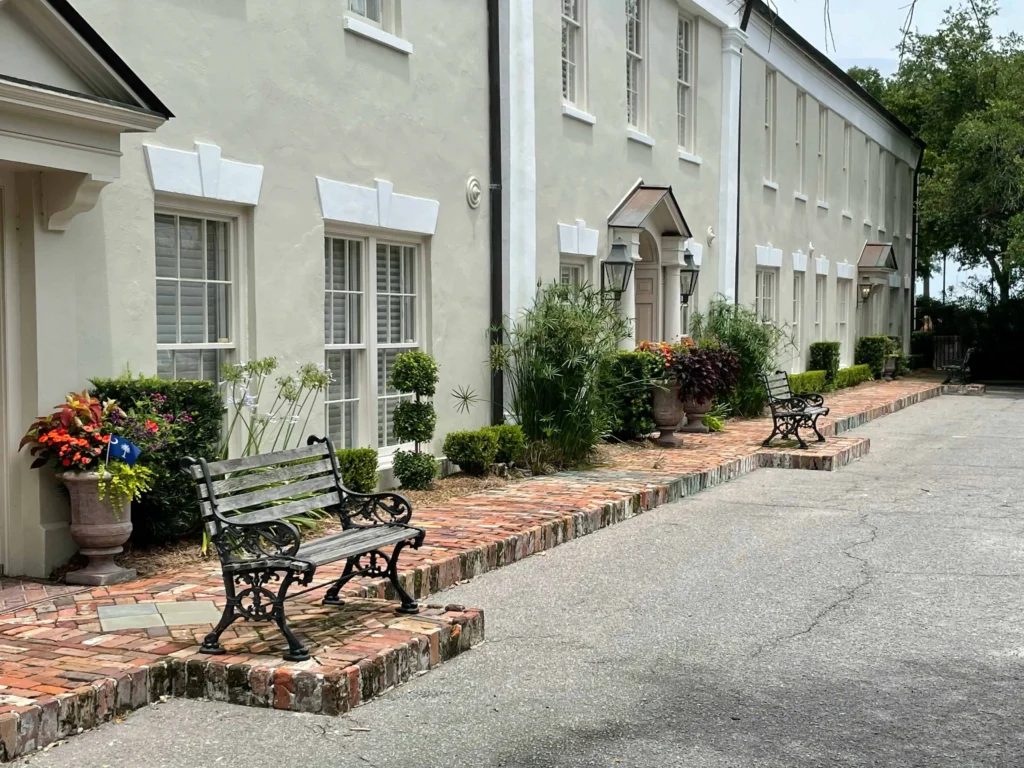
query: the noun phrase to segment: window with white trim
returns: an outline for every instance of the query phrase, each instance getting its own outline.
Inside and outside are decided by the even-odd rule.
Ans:
[[[357,16],[359,20],[372,25],[392,34],[401,34],[401,0],[347,0],[347,9],[353,16]]]
[[[762,322],[768,324],[776,322],[777,316],[777,271],[773,269],[758,269],[756,273],[755,288],[755,308]]]
[[[895,238],[901,236],[903,232],[903,219],[902,200],[904,176],[900,171],[900,161],[896,158],[894,164],[893,203],[893,230]]]
[[[585,22],[586,0],[562,0],[561,22],[562,40],[562,90],[564,102],[580,107],[586,107],[585,88],[586,66],[586,27]]]
[[[888,336],[901,336],[902,324],[902,315],[901,292],[899,288],[890,288],[889,294],[888,331]]]
[[[844,197],[844,205],[843,210],[850,213],[852,202],[852,174],[851,170],[852,158],[852,127],[850,123],[844,123],[843,171]]]
[[[157,375],[162,378],[219,381],[221,368],[236,347],[233,310],[236,263],[233,221],[218,218],[158,213],[155,217],[157,348]]]
[[[804,297],[804,271],[794,271],[793,278],[792,339],[797,350],[795,364],[801,367],[803,354],[802,334],[802,325]]]
[[[847,364],[849,345],[849,310],[853,284],[852,280],[844,279],[838,279],[837,284],[837,336],[840,343],[840,358],[843,364]]]
[[[677,99],[678,143],[681,148],[692,151],[695,145],[695,121],[694,98],[694,35],[695,25],[692,19],[680,14],[677,20]]]
[[[865,136],[864,145],[864,161],[865,165],[863,190],[864,194],[864,216],[865,222],[870,222],[874,210],[871,197],[873,188],[872,183],[872,159],[874,155],[872,151],[872,143],[870,139]]]
[[[398,446],[394,433],[393,414],[398,404],[411,396],[397,392],[389,383],[397,354],[419,348],[421,331],[420,283],[421,279],[420,248],[414,245],[390,242],[376,238],[327,237],[325,245],[325,364],[333,379],[325,398],[325,419],[327,432],[339,446],[352,447],[369,445],[381,449]]]
[[[829,110],[823,106],[819,106],[819,120],[817,162],[818,184],[818,201],[824,203],[828,201],[828,126]]]
[[[680,310],[681,326],[680,331],[682,335],[687,336],[690,334],[690,330],[693,314],[697,312],[699,297],[699,278],[698,283],[694,285],[692,294],[690,295],[685,303],[681,303],[681,312]]]
[[[587,266],[582,260],[570,259],[563,257],[560,263],[560,267],[559,282],[564,285],[582,286],[588,284]]]
[[[827,279],[825,275],[817,275],[815,283],[815,339],[819,341],[825,341],[824,329],[825,325],[826,301]]]
[[[764,176],[766,181],[774,182],[776,173],[776,110],[777,76],[775,70],[767,69],[765,76],[764,119],[764,132],[765,138],[764,157],[765,161]]]
[[[877,198],[876,223],[879,230],[885,231],[887,223],[886,218],[887,190],[887,152],[880,147],[878,161],[878,193]]]
[[[806,116],[806,103],[807,93],[798,90],[796,100],[796,120],[795,139],[798,168],[798,174],[797,193],[805,194],[806,163],[805,144]]]
[[[646,36],[644,10],[645,0],[625,0],[626,16],[626,47],[627,125],[637,129],[643,129],[646,118],[645,90],[646,86],[645,58],[646,52],[644,42]]]
[[[904,203],[905,209],[904,215],[905,227],[905,236],[909,239],[913,237],[915,205],[914,194],[914,169],[908,165],[907,170],[905,190],[906,192]]]

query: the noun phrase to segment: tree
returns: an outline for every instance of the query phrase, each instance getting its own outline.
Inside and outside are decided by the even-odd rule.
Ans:
[[[948,11],[940,28],[933,34],[911,33],[906,39],[900,68],[894,76],[884,80],[876,70],[853,69],[849,72],[928,144],[921,168],[919,273],[929,274],[934,257],[947,255],[968,268],[987,264],[998,287],[999,300],[1005,304],[1021,277],[1024,263],[1024,48],[1020,36],[994,37],[990,22],[998,11],[993,0],[971,0],[967,5]]]

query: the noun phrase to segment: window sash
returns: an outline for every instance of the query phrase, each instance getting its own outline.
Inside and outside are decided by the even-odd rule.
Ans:
[[[562,0],[562,74],[563,100],[574,105],[578,103],[580,85],[579,70],[581,54],[582,30],[579,5],[582,0]]]
[[[848,123],[844,123],[844,130],[843,167],[844,181],[844,210],[849,212],[852,200],[851,190],[852,180],[851,166],[852,162],[852,126]]]
[[[803,273],[799,272],[795,272],[793,286],[793,335],[795,340],[799,342],[799,332],[802,321],[804,278]]]
[[[865,137],[864,147],[865,149],[864,161],[865,165],[864,190],[864,216],[866,221],[870,221],[873,211],[872,200],[871,202],[872,184],[871,167],[872,161],[871,142],[869,138]]]
[[[626,68],[627,103],[627,124],[635,128],[639,128],[643,119],[643,62],[644,56],[643,35],[642,0],[626,0],[626,37],[627,45]]]
[[[885,150],[880,148],[878,162],[878,180],[877,227],[882,230],[885,230],[886,226],[885,207],[886,203],[886,154]]]
[[[824,331],[826,280],[825,276],[817,276],[816,280],[815,301],[815,327],[817,340],[824,340]]]
[[[388,0],[348,0],[348,10],[363,17],[379,26],[383,26],[383,10],[382,5]]]
[[[765,129],[765,178],[770,181],[775,181],[775,126],[776,104],[776,74],[774,70],[766,70],[765,83],[764,125]]]
[[[693,46],[692,41],[693,25],[691,21],[683,16],[679,16],[677,22],[677,99],[678,145],[686,150],[692,147],[692,129],[693,123],[692,88]]]
[[[563,261],[560,266],[559,282],[564,285],[582,286],[588,283],[586,272],[586,268],[584,264]]]
[[[827,164],[828,140],[828,112],[827,108],[819,107],[818,164],[818,199],[823,202],[827,201],[828,197],[827,185],[828,181]]]
[[[755,306],[763,324],[773,323],[776,318],[776,273],[771,270],[757,270],[755,284]]]
[[[798,192],[804,193],[805,189],[806,167],[805,143],[806,117],[806,93],[801,91],[797,93],[796,110],[796,140],[795,138],[798,162]]]

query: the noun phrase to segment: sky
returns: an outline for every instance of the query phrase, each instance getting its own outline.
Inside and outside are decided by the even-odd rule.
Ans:
[[[885,75],[893,74],[898,64],[898,54],[895,50],[901,38],[901,30],[906,18],[908,0],[830,0],[832,36],[827,36],[824,21],[824,0],[774,0],[779,13],[795,30],[845,69],[853,66],[876,67]],[[946,9],[960,0],[918,0],[914,16],[914,26],[922,32],[934,32],[941,23]],[[1000,13],[993,25],[997,34],[1005,34],[1010,31],[1024,33],[1024,0],[1000,0]],[[989,271],[962,271],[952,262],[948,263],[946,277],[947,288],[955,290],[970,276],[986,278]],[[941,273],[933,279],[933,296],[941,289],[942,279]]]

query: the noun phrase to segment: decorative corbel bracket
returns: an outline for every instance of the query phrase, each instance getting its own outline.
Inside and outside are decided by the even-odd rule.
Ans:
[[[42,209],[45,226],[49,231],[67,231],[76,215],[93,210],[102,191],[113,179],[90,174],[60,171],[47,171],[42,174]]]

